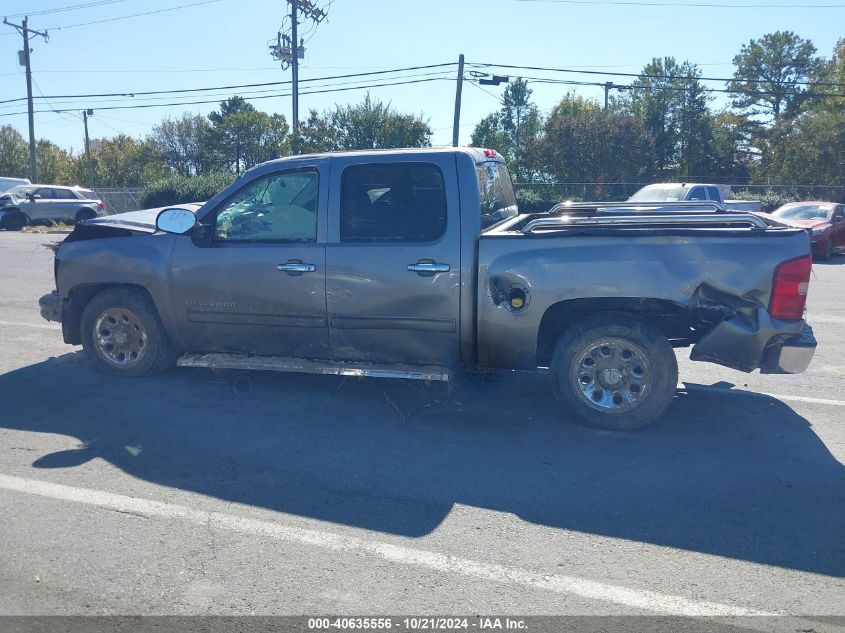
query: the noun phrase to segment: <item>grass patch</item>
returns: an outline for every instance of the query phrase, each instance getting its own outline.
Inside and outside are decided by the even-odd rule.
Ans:
[[[29,225],[22,228],[22,232],[27,233],[58,233],[71,232],[74,227],[70,225],[60,222],[57,223]]]

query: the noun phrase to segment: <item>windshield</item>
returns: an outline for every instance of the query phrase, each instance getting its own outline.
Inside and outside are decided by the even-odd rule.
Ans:
[[[21,185],[10,189],[7,193],[18,199],[24,199],[28,193],[34,192],[38,187],[29,185]]]
[[[482,230],[504,219],[515,216],[519,213],[513,189],[511,177],[504,163],[496,161],[487,161],[476,165],[480,193],[481,209],[481,224]]]
[[[650,202],[664,202],[683,201],[685,193],[685,187],[677,185],[650,185],[641,189],[628,199],[629,201]]]
[[[826,205],[802,204],[795,205],[786,205],[774,211],[772,215],[779,218],[788,219],[815,220],[829,220],[833,208]]]

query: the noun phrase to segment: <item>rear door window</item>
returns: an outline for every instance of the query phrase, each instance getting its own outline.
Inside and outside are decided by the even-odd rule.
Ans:
[[[708,196],[710,200],[715,201],[721,201],[721,196],[717,187],[707,187]]]
[[[481,223],[482,229],[502,220],[517,215],[518,209],[510,175],[504,163],[496,161],[486,161],[476,165],[479,186],[481,209]]]
[[[426,163],[381,164],[353,165],[344,169],[341,180],[340,223],[340,242],[434,242],[444,234],[447,224],[447,204],[443,173],[437,165]]]

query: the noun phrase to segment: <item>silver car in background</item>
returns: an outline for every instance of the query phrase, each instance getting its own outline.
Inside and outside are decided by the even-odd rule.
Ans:
[[[92,190],[74,186],[65,186],[32,184],[17,186],[0,195],[0,227],[9,230],[20,230],[31,223],[64,221],[76,223],[106,214],[105,205]]]

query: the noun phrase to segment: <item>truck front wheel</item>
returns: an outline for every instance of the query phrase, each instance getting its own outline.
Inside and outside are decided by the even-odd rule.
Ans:
[[[113,288],[101,292],[92,298],[83,311],[81,321],[82,344],[86,353],[98,370],[111,375],[130,376],[142,376],[160,373],[173,365],[176,355],[162,325],[154,305],[146,295],[140,292],[123,288]]]
[[[655,326],[635,316],[622,313],[604,313],[572,326],[561,337],[556,346],[551,365],[552,389],[556,398],[588,425],[609,430],[630,431],[646,425],[658,418],[670,404],[676,391],[678,372],[676,357],[669,341]]]

